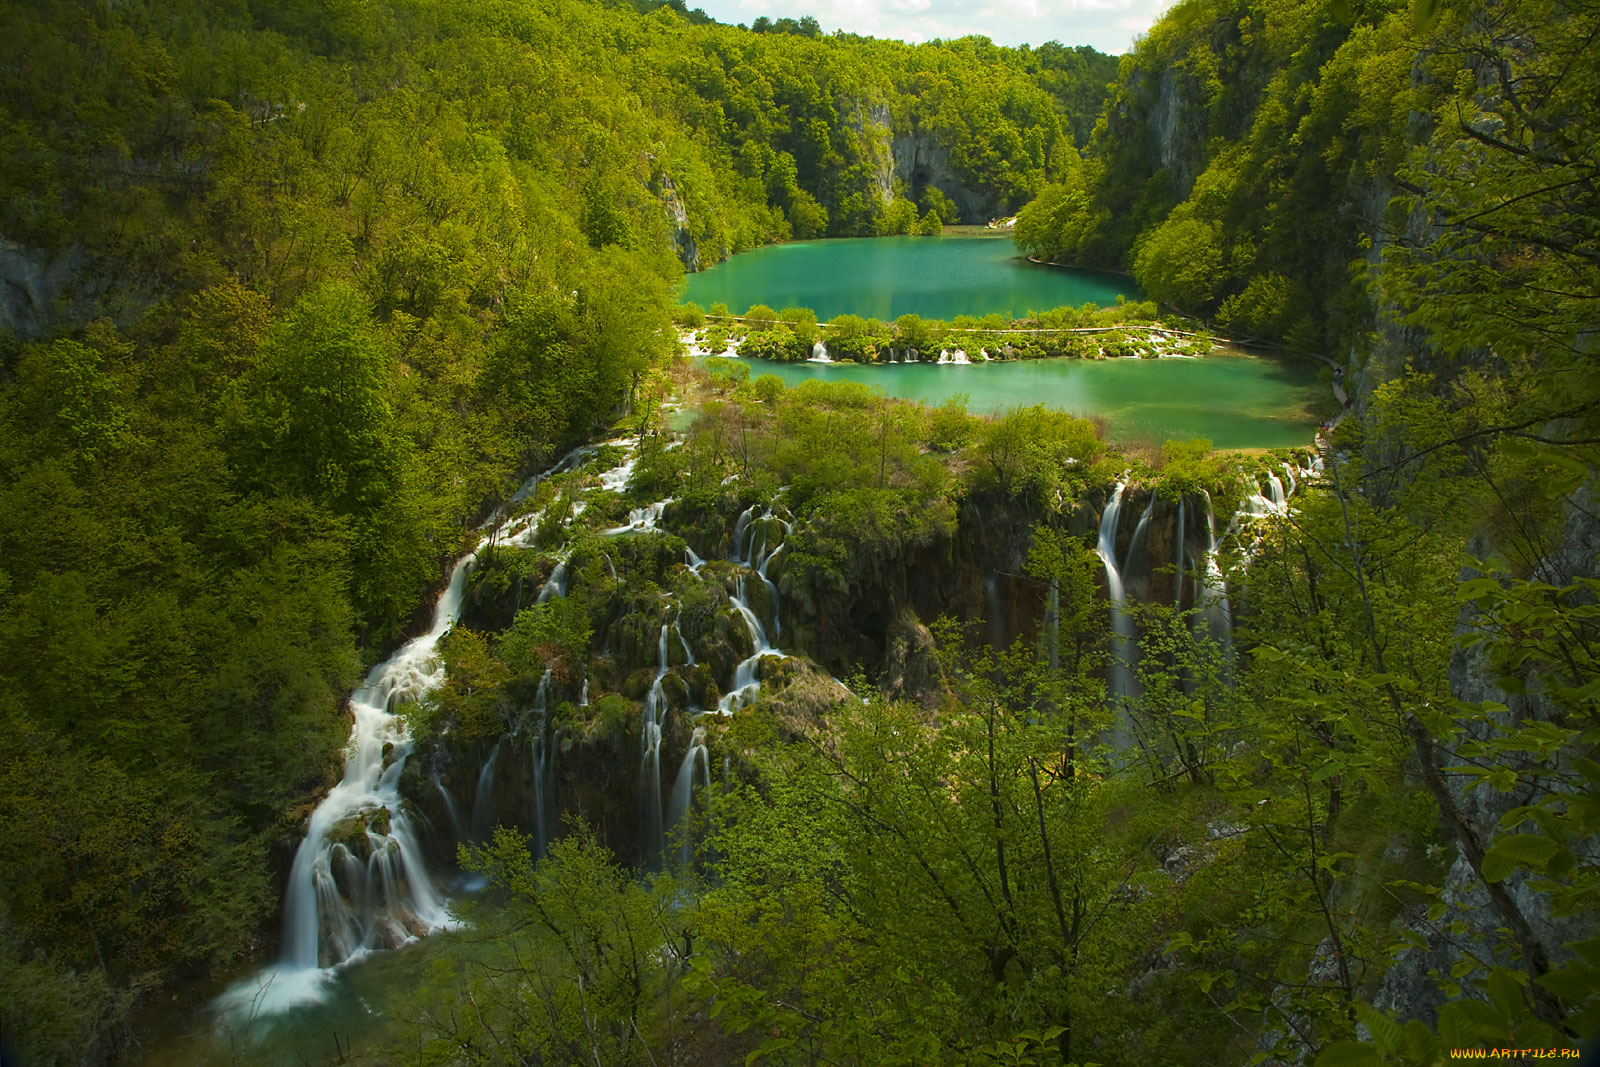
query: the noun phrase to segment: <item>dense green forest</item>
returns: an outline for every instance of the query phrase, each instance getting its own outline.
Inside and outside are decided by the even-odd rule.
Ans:
[[[9,4],[0,20],[0,725],[0,1063],[93,1064],[150,1054],[149,1006],[276,956],[285,878],[313,806],[339,778],[350,690],[409,634],[490,515],[527,529],[479,551],[460,622],[438,645],[447,681],[404,713],[417,744],[396,787],[435,834],[428,862],[485,886],[458,899],[471,930],[434,935],[358,1053],[369,1063],[1436,1063],[1453,1047],[1570,1049],[1600,1029],[1598,566],[1595,323],[1600,277],[1594,102],[1600,95],[1600,8],[1583,0],[1184,0],[1118,62],[1082,47],[1001,48],[979,37],[916,46],[820,32],[808,19],[722,27],[680,4],[422,0],[370,3]],[[1129,270],[1163,313],[1340,366],[1353,405],[1321,454],[1218,455],[1202,441],[1118,454],[1091,423],[1033,407],[990,419],[724,368],[708,378],[677,361],[681,273],[773,240],[936,231],[1018,211],[1017,246],[1048,261]],[[853,359],[1001,323],[834,323]],[[758,307],[737,330],[747,353],[804,358],[816,317]],[[342,854],[387,864],[385,808],[335,832]],[[490,804],[472,784],[531,744],[535,761]],[[1061,327],[1151,319],[1143,305],[1046,317]],[[1125,615],[1108,611],[1107,526],[1131,591]],[[672,393],[700,405],[691,427],[669,432],[661,403]],[[1298,483],[1291,508],[1252,508],[1282,475]],[[516,501],[519,482],[568,458]]]

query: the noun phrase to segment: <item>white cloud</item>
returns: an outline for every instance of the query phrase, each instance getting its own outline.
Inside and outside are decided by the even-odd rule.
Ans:
[[[689,0],[690,7],[699,6],[719,21],[748,24],[761,15],[772,18],[813,16],[827,33],[839,29],[858,34],[916,42],[978,34],[1005,45],[1040,44],[1054,39],[1068,45],[1087,44],[1114,55],[1123,52],[1172,4],[1172,0]]]

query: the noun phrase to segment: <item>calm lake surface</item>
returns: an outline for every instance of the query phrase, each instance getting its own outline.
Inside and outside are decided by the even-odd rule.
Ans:
[[[964,392],[974,413],[997,413],[1019,405],[1039,404],[1107,421],[1110,439],[1123,444],[1207,437],[1218,448],[1287,447],[1308,444],[1330,395],[1310,366],[1230,351],[1196,359],[1094,361],[1061,359],[946,365],[784,364],[751,359],[751,375],[775,373],[791,385],[814,376],[864,382],[889,395],[936,405]],[[762,247],[687,278],[685,297],[704,307],[722,301],[737,315],[753,304],[810,307],[825,321],[843,313],[889,320],[907,313],[947,320],[961,314],[1013,313],[1087,303],[1113,305],[1119,295],[1138,296],[1131,282],[1118,277],[1035,265],[1019,257],[1009,236],[970,236],[831,239]]]
[[[1245,354],[1221,353],[1198,359],[1033,360],[954,365],[911,364],[879,365],[788,363],[749,359],[751,375],[776,374],[790,386],[811,378],[863,382],[889,395],[936,405],[960,393],[969,395],[968,411],[988,414],[1034,404],[1107,420],[1109,438],[1120,444],[1206,438],[1219,448],[1264,448],[1309,445],[1320,417],[1317,405],[1326,404],[1330,396],[1308,367]],[[705,356],[704,362],[710,369],[729,361]]]
[[[740,254],[686,279],[684,298],[706,308],[721,301],[736,315],[761,302],[774,308],[809,307],[825,322],[843,313],[888,320],[909,313],[946,320],[962,315],[1010,314],[1023,317],[1030,311],[1086,304],[1115,305],[1118,296],[1139,297],[1133,281],[1116,276],[1036,265],[1021,257],[1008,235],[984,236],[898,237],[829,239],[767,246]]]

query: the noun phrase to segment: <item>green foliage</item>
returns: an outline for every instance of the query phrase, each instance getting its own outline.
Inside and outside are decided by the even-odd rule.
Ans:
[[[1449,44],[1434,50],[1417,36],[1405,5],[1380,5],[1356,14],[1347,3],[1279,4],[1254,0],[1177,5],[1140,40],[1123,64],[1079,165],[1062,168],[1019,215],[1015,236],[1021,250],[1078,265],[1130,269],[1155,299],[1194,314],[1216,315],[1230,330],[1256,339],[1288,341],[1309,352],[1341,349],[1368,327],[1359,290],[1348,265],[1363,256],[1370,230],[1360,224],[1374,195],[1386,196],[1377,180],[1402,163],[1414,113],[1437,107],[1461,52]],[[1430,74],[1414,77],[1419,51]],[[1442,165],[1433,174],[1465,173]]]
[[[879,235],[909,234],[917,231],[919,223],[915,205],[905,198],[895,198],[880,214],[877,221],[877,231]]]
[[[757,304],[751,306],[744,314],[743,318],[745,326],[752,330],[758,331],[770,329],[778,320],[778,313],[771,308],[763,304]]]
[[[1162,445],[1159,492],[1172,499],[1179,499],[1190,495],[1217,490],[1237,471],[1224,457],[1214,452],[1212,443],[1204,438],[1180,442],[1169,440]]]
[[[1134,259],[1133,270],[1142,288],[1162,304],[1192,312],[1208,310],[1216,293],[1223,262],[1219,227],[1191,218],[1170,218],[1141,241]]]
[[[466,909],[478,935],[458,938],[437,961],[408,1015],[401,1063],[432,1064],[446,1057],[459,1062],[461,1050],[493,1047],[492,1055],[473,1055],[469,1062],[503,1062],[502,1055],[526,1061],[595,1062],[624,1065],[651,1064],[653,1002],[673,983],[679,952],[693,940],[694,908],[680,904],[670,878],[646,887],[620,866],[583,826],[577,825],[549,846],[548,858],[532,863],[527,840],[501,828],[490,845],[466,852],[466,865],[488,879],[487,897]],[[469,1015],[449,1010],[449,1005],[469,1001],[478,1007]]]
[[[957,393],[930,414],[929,444],[933,448],[942,452],[955,452],[970,442],[975,432],[976,420],[967,413],[968,395]]]
[[[1040,406],[1015,409],[984,425],[975,446],[981,476],[980,487],[991,486],[1003,496],[1022,499],[1031,509],[1057,509],[1072,495],[1063,495],[1062,490],[1086,476],[1089,466],[1105,451],[1092,423]]]
[[[924,188],[920,198],[920,204],[925,215],[924,219],[926,223],[926,215],[930,214],[934,216],[943,224],[956,224],[961,221],[959,208],[938,186],[930,184]]]

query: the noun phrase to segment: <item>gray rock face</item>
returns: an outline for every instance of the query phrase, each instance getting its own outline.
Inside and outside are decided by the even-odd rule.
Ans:
[[[1411,948],[1396,957],[1373,1001],[1376,1006],[1405,1018],[1420,1018],[1432,1024],[1444,999],[1429,971],[1448,974],[1451,964],[1470,955],[1515,969],[1522,963],[1500,929],[1504,924],[1483,883],[1465,857],[1458,857],[1446,877],[1441,896],[1447,911],[1437,923],[1422,912],[1410,913],[1396,924],[1397,932],[1419,934],[1426,947]],[[1531,685],[1527,694],[1508,694],[1496,684],[1496,672],[1480,646],[1456,649],[1448,669],[1453,696],[1468,703],[1494,702],[1506,708],[1472,731],[1473,739],[1482,740],[1522,723],[1557,720],[1563,713]],[[1596,517],[1596,493],[1592,483],[1569,506],[1560,541],[1534,568],[1534,578],[1560,585],[1600,574],[1600,518]],[[1506,813],[1537,798],[1549,785],[1536,779],[1550,769],[1527,759],[1516,763],[1520,784],[1508,793],[1485,787],[1469,790],[1468,776],[1452,776],[1451,787],[1455,802],[1479,840],[1488,842],[1499,833],[1499,821]],[[1553,964],[1571,956],[1563,945],[1593,934],[1595,916],[1552,916],[1549,895],[1535,891],[1519,873],[1503,883],[1512,903],[1526,920],[1532,936]],[[1458,636],[1473,629],[1476,611],[1470,604],[1457,622]],[[1492,547],[1481,535],[1473,547],[1475,555],[1488,555]],[[1446,766],[1461,762],[1448,752],[1442,760]],[[1462,924],[1453,931],[1446,929],[1451,921]],[[1600,862],[1600,856],[1590,854],[1589,862]],[[1469,570],[1462,579],[1478,576]]]
[[[930,185],[936,187],[954,202],[960,210],[962,224],[982,223],[993,214],[995,205],[980,193],[967,187],[950,163],[948,151],[930,133],[916,131],[896,135],[891,144],[894,175],[910,190],[922,189]]]
[[[673,228],[673,239],[676,252],[685,270],[691,272],[699,271],[702,267],[700,251],[691,231],[689,216],[675,184],[669,175],[663,174],[660,180],[661,187],[660,196]]]
[[[1192,187],[1197,174],[1196,167],[1201,155],[1199,142],[1195,135],[1194,108],[1180,88],[1174,69],[1169,66],[1163,69],[1150,119],[1162,167],[1172,169],[1178,187],[1187,193]]]
[[[54,255],[23,246],[0,236],[0,331],[24,340],[37,339],[62,319],[69,296],[69,285],[84,263],[81,251],[75,247]]]

